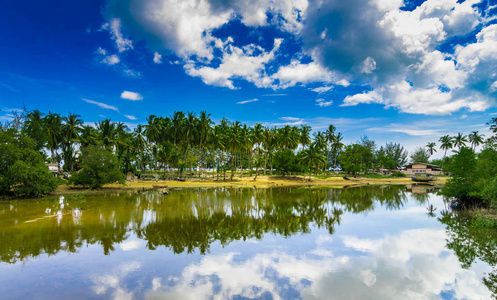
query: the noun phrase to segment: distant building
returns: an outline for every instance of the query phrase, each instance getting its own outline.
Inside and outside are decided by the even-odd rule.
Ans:
[[[59,172],[58,164],[54,164],[48,163],[46,164],[45,164],[48,168],[49,172],[53,174],[55,176],[56,176],[60,173]]]
[[[414,163],[403,167],[405,168],[402,172],[407,175],[424,175],[422,174],[431,175],[439,175],[443,174],[443,173],[440,167],[436,165],[429,164],[423,163]]]

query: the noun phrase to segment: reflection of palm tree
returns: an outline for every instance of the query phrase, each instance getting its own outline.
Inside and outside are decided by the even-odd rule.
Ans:
[[[431,217],[435,217],[436,216],[434,212],[435,212],[437,208],[435,207],[431,204],[429,204],[427,208],[428,212],[427,214]]]

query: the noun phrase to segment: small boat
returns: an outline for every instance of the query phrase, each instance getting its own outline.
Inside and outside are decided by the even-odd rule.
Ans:
[[[432,177],[423,178],[419,177],[411,177],[412,180],[418,182],[427,182],[434,181],[437,180]]]

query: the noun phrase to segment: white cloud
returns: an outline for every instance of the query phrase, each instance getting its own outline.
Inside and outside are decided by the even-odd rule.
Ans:
[[[324,87],[319,87],[311,89],[311,91],[319,93],[324,93],[329,91],[333,89],[333,86],[322,86]]]
[[[154,52],[153,62],[157,64],[162,64],[162,55],[157,52]]]
[[[259,87],[270,87],[272,83],[271,79],[265,75],[264,70],[266,64],[274,59],[276,51],[278,50],[282,41],[281,39],[275,39],[273,49],[268,53],[262,48],[253,44],[248,45],[241,48],[228,44],[222,50],[223,52],[221,60],[221,64],[217,67],[207,67],[209,66],[198,67],[192,62],[185,64],[185,71],[191,76],[200,77],[204,83],[217,86],[227,87],[231,89],[235,89],[232,79],[241,78],[253,83]]]
[[[136,101],[143,100],[143,96],[141,94],[134,92],[127,91],[123,91],[120,96],[123,99],[131,100],[132,101]]]
[[[237,104],[244,104],[254,102],[260,101],[257,99],[251,99],[253,100],[248,100],[237,102]]]
[[[333,103],[333,101],[332,100],[328,101],[326,101],[323,99],[318,99],[314,101],[318,102],[316,104],[316,105],[322,107],[327,107],[332,105]]]
[[[482,111],[494,104],[497,78],[497,33],[497,24],[487,25],[490,17],[482,17],[475,5],[481,0],[468,0],[460,3],[455,0],[427,0],[411,11],[400,10],[403,0],[350,0],[353,2],[302,0],[283,1],[257,0],[246,6],[246,1],[186,0],[177,5],[175,0],[145,0],[133,2],[132,7],[128,2],[114,1],[107,8],[108,23],[104,28],[110,31],[119,51],[133,48],[131,40],[124,38],[121,27],[126,27],[136,38],[146,40],[153,49],[170,50],[178,56],[187,74],[201,79],[205,84],[236,89],[235,80],[244,80],[253,83],[256,87],[279,89],[315,83],[326,84],[311,90],[320,93],[328,91],[335,85],[348,86],[352,84],[369,86],[372,91],[349,96],[344,101],[344,106],[362,103],[376,103],[408,113],[438,115],[449,114],[459,110]],[[280,64],[279,57],[287,57],[287,53],[280,53],[281,39],[275,39],[273,48],[269,50],[263,36],[256,29],[262,26],[274,26],[302,41],[303,47],[288,65]],[[252,29],[251,34],[260,35],[259,41],[240,46],[238,36],[217,36],[215,30],[227,25],[235,19]],[[452,37],[467,34],[480,27],[476,42],[455,47],[454,53],[443,53],[439,47]],[[106,63],[118,63],[118,57],[111,58],[105,51]],[[124,73],[130,76],[142,76],[139,72],[125,69]],[[160,53],[154,52],[154,63],[161,62]]]
[[[129,77],[139,78],[142,77],[142,73],[138,71],[130,69],[125,69],[122,71],[124,76]]]
[[[319,82],[339,84],[346,86],[348,85],[348,81],[342,82],[343,78],[341,78],[337,75],[316,63],[312,62],[308,64],[303,64],[299,61],[295,60],[289,65],[280,67],[276,73],[271,76],[272,80],[279,80],[278,88],[284,88],[294,86],[299,83],[304,84],[315,82]]]
[[[120,53],[130,49],[133,49],[132,41],[128,39],[124,38],[124,37],[121,31],[122,27],[121,20],[117,18],[112,18],[109,23],[105,24],[104,24],[103,28],[108,30],[111,34],[112,39],[115,41],[116,45],[117,48]]]
[[[137,120],[137,118],[135,116],[131,115],[123,115],[130,120]]]
[[[146,299],[198,299],[255,298],[270,297],[274,299],[284,298],[287,287],[281,287],[281,280],[295,291],[297,296],[304,299],[326,299],[333,298],[368,299],[437,299],[439,295],[446,292],[452,294],[458,299],[490,299],[490,292],[479,279],[491,267],[463,269],[460,264],[456,255],[446,249],[446,235],[444,229],[415,229],[402,231],[398,234],[377,239],[364,239],[354,236],[342,236],[343,248],[332,242],[328,245],[321,245],[316,242],[316,248],[311,250],[305,255],[294,255],[277,251],[270,253],[259,253],[247,259],[240,253],[230,252],[223,255],[211,255],[187,266],[178,277],[170,278],[170,284],[162,284],[160,279],[155,279],[146,295]],[[338,249],[343,253],[361,251],[363,255],[355,255],[351,257],[346,255],[336,256],[328,248]]]
[[[293,122],[302,120],[301,118],[293,117],[280,117],[279,119],[286,121],[290,121]]]
[[[127,240],[119,244],[119,247],[124,251],[130,251],[142,248],[144,247],[146,243],[142,240]],[[124,115],[127,117],[129,116]]]
[[[373,72],[376,68],[376,62],[373,58],[369,57],[367,57],[363,62],[360,68],[360,72],[362,73],[369,74]]]
[[[117,55],[113,54],[113,55],[106,56],[100,61],[103,63],[109,65],[114,65],[119,63],[120,61],[119,57]]]
[[[82,98],[80,98],[84,101],[88,103],[97,105],[98,106],[103,109],[108,109],[110,110],[119,111],[117,107],[103,103],[88,99]]]

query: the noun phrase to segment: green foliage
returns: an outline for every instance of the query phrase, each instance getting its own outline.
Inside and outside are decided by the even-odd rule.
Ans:
[[[410,158],[412,163],[428,163],[429,158],[429,154],[421,147],[418,147],[413,154],[411,154]]]
[[[463,207],[471,207],[478,204],[478,202],[475,196],[476,191],[475,184],[476,178],[475,174],[476,168],[476,156],[472,149],[467,147],[462,147],[458,153],[454,155],[450,163],[445,166],[443,169],[451,174],[451,178],[447,181],[446,185],[442,191],[442,194],[449,197],[454,197],[460,200]]]
[[[39,152],[34,149],[37,147],[33,140],[25,136],[18,133],[16,129],[12,128],[4,131],[0,131],[0,195],[12,195],[20,197],[45,195],[53,192],[57,187],[57,182],[44,163],[43,157]]]
[[[287,149],[285,150],[275,152],[273,160],[274,168],[284,176],[288,173],[294,173],[302,171],[302,167],[299,163],[298,157],[294,153],[291,149]]]
[[[105,147],[101,146],[90,145],[82,151],[81,160],[81,165],[82,169],[70,177],[70,183],[77,185],[88,186],[93,189],[100,189],[104,184],[117,182],[123,184],[125,183],[125,175],[120,171],[118,159],[112,152]]]
[[[497,229],[497,220],[487,217],[484,216],[480,214],[477,214],[471,221],[471,226],[474,228],[492,228]]]
[[[406,174],[405,174],[401,172],[394,172],[390,175],[393,177],[406,177]]]
[[[341,166],[344,172],[351,174],[356,174],[362,171],[367,169],[371,164],[373,160],[374,156],[370,148],[360,144],[353,144],[345,147],[345,148],[340,155],[340,160]]]

